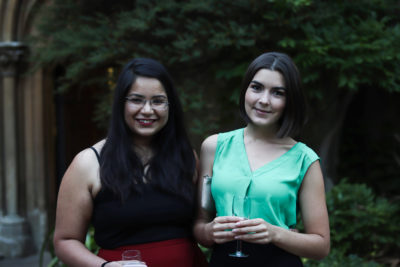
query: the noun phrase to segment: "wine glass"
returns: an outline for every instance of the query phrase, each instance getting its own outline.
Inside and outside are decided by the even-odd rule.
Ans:
[[[141,255],[139,250],[125,250],[122,254],[122,256],[123,266],[128,267],[132,266],[133,267],[138,267],[147,266],[142,262],[141,261]]]
[[[232,212],[233,216],[236,216],[248,219],[250,216],[251,207],[250,198],[246,196],[239,196],[235,195],[233,199],[232,206]],[[229,256],[242,258],[243,257],[248,257],[248,255],[243,253],[242,250],[242,242],[241,240],[237,240],[237,247],[235,252],[230,254],[229,255]]]

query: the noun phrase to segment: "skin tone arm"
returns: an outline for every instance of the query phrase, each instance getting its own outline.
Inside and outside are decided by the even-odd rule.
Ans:
[[[234,240],[234,234],[230,231],[224,231],[227,229],[233,229],[236,223],[242,220],[241,218],[230,216],[225,216],[215,217],[215,213],[211,214],[212,212],[204,210],[201,206],[201,201],[198,201],[197,216],[194,228],[194,234],[198,242],[202,245],[208,247],[212,246],[215,243],[223,243]],[[200,181],[205,175],[212,176],[212,171],[218,135],[212,135],[205,140],[201,146],[200,161]],[[201,196],[203,182],[199,181],[199,188],[198,195]]]
[[[98,175],[99,168],[96,156],[90,149],[86,149],[77,155],[67,170],[62,180],[58,197],[56,217],[56,224],[54,236],[54,244],[56,255],[65,263],[69,266],[87,266],[100,267],[105,260],[97,256],[87,249],[84,244],[93,209],[93,199],[95,195],[100,189],[100,181]],[[117,262],[113,262],[106,265],[108,267],[118,267],[122,265]]]
[[[272,243],[281,248],[298,256],[316,259],[321,259],[328,255],[330,248],[330,236],[328,215],[326,206],[325,197],[324,183],[319,161],[315,161],[309,168],[303,180],[299,193],[299,199],[302,217],[305,229],[305,233],[298,233],[279,227],[270,224],[262,219],[254,219],[238,222],[235,229],[233,231],[236,235],[235,239],[239,239],[252,243],[263,244]],[[252,232],[254,234],[246,234]]]

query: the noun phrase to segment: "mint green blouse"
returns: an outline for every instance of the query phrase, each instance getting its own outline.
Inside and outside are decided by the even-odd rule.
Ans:
[[[213,167],[213,174],[211,186],[212,195],[214,199],[216,208],[217,216],[225,216],[232,215],[232,203],[234,195],[248,196],[251,197],[251,210],[250,218],[261,218],[270,223],[287,229],[295,227],[296,223],[297,200],[298,192],[305,174],[310,165],[319,158],[315,152],[304,144],[300,142],[296,143],[291,149],[281,156],[254,171],[251,170],[244,144],[244,128],[228,132],[219,134],[218,138]]]

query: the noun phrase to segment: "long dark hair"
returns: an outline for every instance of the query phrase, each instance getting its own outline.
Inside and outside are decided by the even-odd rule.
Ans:
[[[251,62],[243,79],[240,95],[239,104],[239,109],[241,115],[247,123],[252,123],[245,110],[245,95],[249,85],[256,73],[261,69],[267,69],[273,71],[277,71],[281,73],[284,79],[286,91],[286,106],[283,115],[279,122],[280,128],[278,131],[277,136],[281,138],[288,136],[292,137],[298,134],[305,123],[307,109],[306,100],[301,85],[301,80],[299,72],[296,66],[290,57],[284,53],[274,52],[268,52],[259,56]]]
[[[117,81],[114,96],[111,119],[108,134],[100,155],[100,177],[103,189],[108,188],[123,200],[131,193],[139,194],[143,192],[143,188],[150,185],[192,201],[194,190],[192,181],[195,170],[195,158],[183,123],[183,111],[171,78],[164,66],[156,60],[145,58],[136,58],[127,63],[124,67]],[[164,88],[168,98],[169,106],[169,116],[166,124],[152,139],[153,158],[149,162],[150,166],[146,176],[150,177],[149,181],[145,184],[143,180],[144,174],[144,167],[140,159],[133,149],[133,136],[124,119],[125,97],[138,76],[154,78],[160,81]]]

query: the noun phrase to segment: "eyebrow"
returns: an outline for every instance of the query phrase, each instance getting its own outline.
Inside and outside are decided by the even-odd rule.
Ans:
[[[253,83],[262,87],[263,87],[265,86],[261,83],[255,80],[252,80],[250,83],[250,84]]]
[[[263,83],[262,85],[262,83],[257,81],[258,80],[252,80],[250,83],[250,84],[253,83],[258,85],[264,88],[265,87]],[[271,89],[280,90],[286,90],[284,91],[288,90],[284,87],[280,86],[275,86],[277,87],[271,87]]]
[[[145,96],[140,94],[134,93],[132,93],[126,96],[129,97],[133,96],[141,98],[145,98]],[[163,95],[155,95],[150,98],[157,98],[161,97],[163,98],[167,98],[167,96]]]

